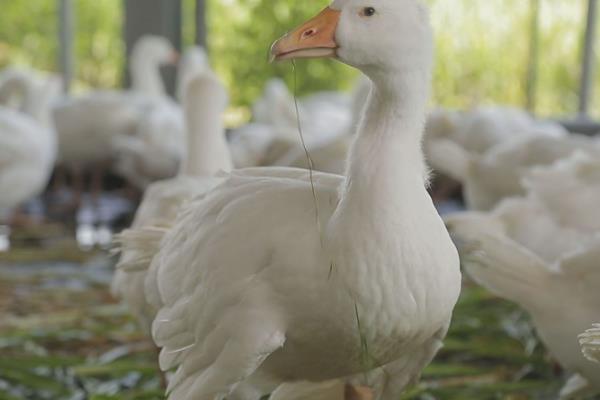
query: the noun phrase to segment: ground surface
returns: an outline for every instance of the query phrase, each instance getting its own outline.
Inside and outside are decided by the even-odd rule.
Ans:
[[[52,244],[52,251],[37,243],[22,243],[9,254],[0,254],[0,399],[71,400],[93,400],[162,399],[157,371],[154,346],[138,330],[123,308],[111,298],[108,288],[112,272],[112,261],[106,252],[81,252],[74,243],[67,240]],[[524,399],[554,399],[563,379],[560,369],[556,368],[536,340],[526,316],[516,308],[467,283],[444,349],[425,373],[421,385],[405,395],[403,400]]]

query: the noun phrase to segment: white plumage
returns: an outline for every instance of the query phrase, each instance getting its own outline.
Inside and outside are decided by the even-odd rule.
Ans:
[[[179,106],[166,96],[159,69],[161,65],[172,62],[174,53],[172,46],[164,38],[151,36],[140,39],[134,47],[130,66],[133,80],[133,91],[98,91],[62,101],[54,108],[54,118],[59,141],[59,160],[67,165],[80,166],[95,163],[113,163],[115,171],[137,185],[143,188],[153,181],[174,176],[185,153],[185,132],[182,112]]]
[[[440,347],[460,290],[459,257],[425,188],[426,169],[420,147],[431,68],[431,34],[426,10],[418,1],[373,0],[373,7],[381,7],[380,23],[372,26],[354,18],[355,1],[337,1],[315,21],[333,24],[319,33],[319,41],[335,33],[338,58],[361,68],[374,82],[366,114],[352,147],[347,178],[326,174],[288,168],[260,168],[235,171],[218,186],[189,204],[166,235],[152,264],[147,287],[156,287],[163,305],[153,324],[153,338],[162,348],[160,362],[164,370],[177,367],[168,388],[169,399],[257,399],[285,381],[322,381],[359,374],[367,368],[372,376],[377,399],[396,400],[406,385],[415,381]],[[275,44],[274,53],[282,58],[311,55],[311,50],[285,51],[294,45],[292,34]],[[364,61],[375,59],[381,64],[371,66]],[[312,21],[303,27],[309,31]]]
[[[293,384],[283,384],[270,396],[269,400],[371,400],[373,397],[372,393],[368,388],[362,387],[355,387],[338,380],[328,381],[316,384],[304,382]]]
[[[577,153],[569,159],[561,161],[550,167],[537,169],[528,176],[525,182],[529,194],[527,198],[507,200],[489,215],[478,213],[460,214],[447,218],[447,226],[458,241],[463,263],[471,276],[478,282],[500,296],[519,304],[530,313],[541,339],[561,365],[575,374],[562,391],[562,397],[567,398],[600,391],[600,366],[591,363],[583,357],[576,338],[597,316],[597,310],[600,303],[600,272],[597,261],[600,256],[600,233],[598,219],[593,217],[597,211],[596,201],[600,187],[600,162]]]
[[[578,151],[584,152],[594,156],[600,155],[600,142],[594,139],[583,136],[573,134],[566,136],[529,135],[500,144],[493,147],[482,155],[472,154],[453,141],[446,139],[438,139],[428,143],[428,158],[436,170],[443,172],[462,183],[465,197],[468,208],[478,210],[490,210],[504,198],[522,195],[526,192],[521,182],[528,172],[534,167],[550,165],[556,161],[568,157]]]
[[[26,115],[8,109],[0,108],[0,193],[0,217],[13,208],[41,193],[45,187],[51,174],[54,163],[54,158],[56,153],[54,132]]]
[[[222,114],[227,104],[227,93],[211,70],[207,69],[203,72],[197,72],[195,76],[188,77],[184,100],[188,134],[188,155],[179,174],[176,178],[155,183],[148,187],[131,228],[120,235],[122,255],[113,281],[112,288],[114,294],[124,299],[133,313],[149,332],[151,322],[157,311],[148,297],[145,288],[145,282],[151,260],[158,247],[167,227],[171,225],[183,203],[211,188],[218,180],[211,177],[221,170],[229,171],[232,165],[226,142],[222,121]],[[152,292],[149,297],[157,297]]]
[[[352,137],[346,134],[344,134],[334,138],[311,143],[306,149],[301,145],[297,145],[293,147],[282,157],[274,165],[309,169],[307,168],[311,167],[315,170],[328,173],[343,174],[346,168],[346,162],[352,141]]]
[[[345,169],[345,163],[351,140],[349,134],[354,133],[370,87],[367,79],[363,77],[359,81],[352,97],[341,93],[321,92],[299,99],[297,103],[299,113],[296,115],[296,106],[292,95],[283,81],[279,79],[273,79],[267,82],[263,95],[253,106],[254,123],[250,124],[234,130],[231,144],[236,167],[248,167],[272,165],[308,168],[306,152],[298,133],[298,118],[302,129],[302,135],[313,162],[313,169],[324,172],[342,174]]]
[[[61,80],[55,76],[38,77],[29,72],[18,70],[9,70],[4,72],[0,90],[11,105],[15,106],[17,111],[0,105],[0,220],[4,219],[13,208],[41,193],[49,180],[56,159],[57,147],[56,135],[51,123],[50,105],[60,94]]]
[[[579,340],[582,347],[583,353],[590,361],[600,363],[600,324],[594,324],[592,328],[587,330],[587,331],[579,336]]]
[[[182,111],[179,105],[168,98],[137,97],[129,104],[134,114],[134,131],[128,135],[116,130],[117,134],[110,139],[110,146],[115,162],[113,166],[114,171],[141,189],[155,181],[172,177],[176,174],[186,154],[186,134]]]
[[[310,120],[325,120],[324,126],[318,129],[329,134],[322,137],[309,138],[306,142],[306,150],[298,138],[297,143],[288,150],[274,165],[287,166],[308,169],[311,162],[313,169],[323,172],[339,174],[344,174],[346,167],[346,162],[352,141],[352,136],[359,124],[363,109],[367,100],[370,89],[370,81],[362,75],[358,80],[350,101],[344,98],[336,99],[328,98],[326,93],[314,98],[305,99],[304,104],[308,103],[314,109],[322,110],[323,117],[316,113],[308,113]],[[332,114],[338,121],[337,125],[327,118],[322,118],[328,114]],[[333,107],[324,107],[319,103],[335,103]],[[306,124],[302,123],[303,131]],[[301,111],[306,113],[306,107]],[[308,150],[310,161],[307,155]]]
[[[166,95],[166,90],[159,69],[163,65],[175,64],[178,58],[178,55],[169,40],[161,36],[149,35],[144,35],[135,44],[131,52],[129,63],[129,68],[131,72],[132,84],[133,91],[151,97],[162,97]]]
[[[209,69],[210,69],[208,57],[204,48],[199,46],[193,46],[186,49],[180,61],[177,76],[177,97],[180,102],[184,101],[185,90],[188,86],[190,80],[195,78],[200,73]]]

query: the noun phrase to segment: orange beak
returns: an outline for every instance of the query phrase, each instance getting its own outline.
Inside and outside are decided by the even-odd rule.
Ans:
[[[327,7],[318,15],[278,40],[272,45],[271,52],[272,60],[280,61],[289,59],[310,58],[320,58],[335,57],[338,46],[335,40],[335,34],[340,17],[341,11],[335,10]]]

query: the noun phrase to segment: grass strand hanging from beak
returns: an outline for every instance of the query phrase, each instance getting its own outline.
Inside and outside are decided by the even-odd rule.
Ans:
[[[309,170],[309,174],[315,209],[315,216],[320,243],[323,248],[323,244],[322,229],[320,219],[320,214],[318,204],[318,199],[314,182],[314,164],[307,146],[304,137],[300,115],[298,100],[297,68],[295,60],[292,60],[293,75],[294,79],[293,92],[294,101],[297,123],[297,127],[299,134],[301,143],[307,159]]]

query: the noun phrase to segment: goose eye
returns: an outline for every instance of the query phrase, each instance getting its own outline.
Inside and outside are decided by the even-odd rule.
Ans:
[[[365,17],[369,17],[373,16],[376,12],[375,8],[371,7],[366,7],[361,10],[361,15]]]

